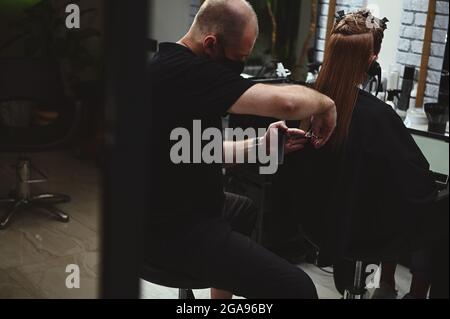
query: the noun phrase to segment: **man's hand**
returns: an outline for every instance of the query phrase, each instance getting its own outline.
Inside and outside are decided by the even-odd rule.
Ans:
[[[312,132],[314,136],[311,141],[315,148],[318,149],[326,145],[333,133],[336,127],[337,117],[337,113],[335,104],[329,111],[322,114],[316,115],[312,118]]]
[[[304,149],[305,145],[309,143],[309,140],[305,136],[305,132],[299,129],[294,129],[288,128],[285,122],[281,121],[276,123],[271,124],[264,138],[264,142],[267,147],[270,148],[270,139],[273,137],[278,136],[278,134],[282,134],[286,137],[285,141],[284,150],[286,155]]]

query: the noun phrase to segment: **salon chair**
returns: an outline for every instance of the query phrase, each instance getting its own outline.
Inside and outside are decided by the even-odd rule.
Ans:
[[[59,149],[70,146],[76,135],[81,117],[81,104],[71,100],[65,95],[61,73],[57,61],[53,61],[34,59],[1,59],[0,64],[0,103],[15,101],[25,102],[31,102],[50,109],[58,114],[58,118],[48,125],[42,126],[33,125],[30,120],[29,125],[19,126],[0,126],[0,152],[18,154],[18,160],[13,166],[16,177],[15,186],[7,198],[0,199],[0,208],[7,208],[6,214],[0,217],[0,229],[6,228],[10,223],[12,217],[19,211],[37,209],[45,212],[62,222],[69,222],[69,215],[56,207],[57,204],[70,202],[70,196],[58,193],[38,194],[32,194],[31,186],[38,183],[47,182],[47,176],[33,165],[31,159],[27,154]]]
[[[313,264],[322,269],[329,267],[333,267],[333,277],[336,290],[342,295],[344,299],[365,299],[367,294],[366,283],[367,277],[375,274],[376,269],[367,267],[371,265],[378,267],[382,261],[396,261],[399,253],[385,252],[382,250],[372,249],[376,243],[376,239],[372,247],[365,249],[363,245],[359,245],[359,241],[353,237],[350,241],[346,236],[345,232],[335,233],[331,236],[324,234],[306,232],[305,236],[316,249],[315,253],[308,262]],[[397,245],[394,251],[402,250]]]
[[[433,277],[430,298],[448,298],[448,249],[442,248],[446,245],[448,248],[448,210],[449,194],[447,189],[440,192],[431,211],[433,214],[427,214],[426,218],[421,225],[420,232],[416,234],[417,236],[415,245],[419,247],[431,247],[433,251]],[[398,259],[392,254],[377,254],[372,256],[365,254],[364,256],[355,254],[351,257],[344,257],[339,264],[334,266],[335,270],[334,277],[336,288],[344,295],[344,299],[364,299],[367,291],[365,287],[368,274],[367,271],[367,266],[372,264],[376,265],[383,261],[390,260],[395,261]]]
[[[161,286],[165,287],[178,289],[178,299],[183,300],[194,300],[195,298],[193,291],[195,289],[206,289],[210,287],[199,281],[182,274],[167,271],[162,269],[147,265],[141,266],[141,279],[147,282],[155,284]]]
[[[389,258],[377,256],[376,258],[359,257],[355,256],[353,257],[347,257],[337,263],[333,266],[334,272],[334,280],[336,288],[343,296],[344,299],[353,300],[365,299],[367,294],[366,283],[368,275],[375,275],[375,273],[368,273],[367,270],[369,265],[379,266],[381,260],[389,260]],[[375,269],[371,270],[375,272]],[[396,260],[392,257],[393,260]]]

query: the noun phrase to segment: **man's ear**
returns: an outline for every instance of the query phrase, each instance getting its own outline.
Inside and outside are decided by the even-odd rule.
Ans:
[[[203,43],[203,48],[205,55],[214,58],[215,54],[216,54],[217,38],[213,35],[208,35],[204,38]]]

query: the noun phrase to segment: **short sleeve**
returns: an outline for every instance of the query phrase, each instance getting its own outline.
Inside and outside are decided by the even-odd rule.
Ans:
[[[196,58],[194,63],[191,64],[192,68],[186,72],[182,79],[188,90],[183,93],[187,94],[185,98],[188,103],[189,112],[194,114],[222,116],[226,114],[239,98],[249,89],[256,84],[250,80],[245,79],[223,66],[203,58]]]

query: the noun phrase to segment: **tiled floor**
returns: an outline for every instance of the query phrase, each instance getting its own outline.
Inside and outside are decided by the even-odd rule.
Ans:
[[[71,223],[63,224],[37,212],[20,213],[7,230],[0,231],[0,298],[96,298],[98,294],[99,234],[99,200],[100,188],[98,170],[93,163],[78,160],[68,153],[49,153],[33,155],[34,164],[45,171],[49,175],[50,183],[39,187],[43,190],[71,194],[72,202],[61,207],[71,215]],[[327,299],[342,298],[335,289],[332,276],[311,265],[300,265],[310,275],[316,285],[320,298]],[[8,165],[14,162],[15,156],[0,154],[0,198],[9,192],[8,186],[13,183],[13,172]],[[141,297],[147,299],[164,299],[177,298],[177,290],[161,287],[141,281]],[[74,263],[80,267],[80,289],[67,289],[66,284],[66,266]],[[406,268],[399,267],[397,277],[399,296],[402,297],[407,291],[410,275]],[[194,291],[198,299],[209,299],[209,290]]]
[[[71,215],[71,221],[67,224],[60,223],[37,211],[22,212],[13,219],[11,225],[5,230],[0,230],[0,298],[95,298],[97,294],[98,281],[99,239],[99,184],[98,171],[93,163],[77,160],[69,153],[45,153],[32,156],[34,165],[45,171],[49,177],[49,184],[35,186],[43,191],[66,193],[72,197],[72,203],[59,206]],[[15,162],[15,156],[0,154],[0,197],[5,197],[9,191],[9,185],[14,184],[14,171],[8,166]],[[67,289],[66,284],[66,266],[74,263],[80,267],[80,289]]]
[[[316,287],[320,299],[341,299],[342,297],[336,289],[334,285],[334,281],[332,275],[326,273],[314,266],[315,265],[306,264],[298,266],[301,268],[311,277]],[[141,281],[141,297],[144,299],[176,299],[178,295],[177,289],[172,289],[159,286],[147,282]],[[399,265],[396,275],[398,293],[398,297],[401,298],[409,291],[409,285],[411,278],[409,271],[405,268]],[[209,290],[195,290],[194,293],[197,299],[210,299],[210,294]],[[372,290],[367,293],[367,298],[371,297],[373,290]]]

